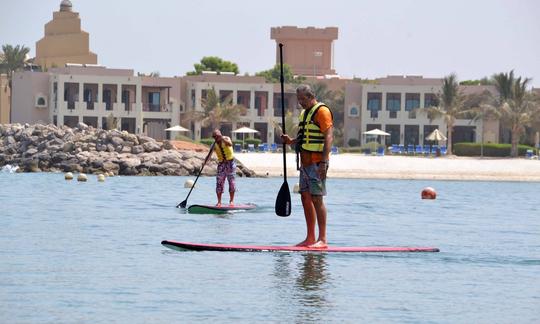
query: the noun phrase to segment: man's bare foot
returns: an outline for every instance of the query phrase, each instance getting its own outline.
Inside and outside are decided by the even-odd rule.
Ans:
[[[234,202],[230,201],[232,202],[229,202],[229,206],[232,206],[230,207],[234,206]]]
[[[314,244],[315,244],[315,242],[307,239],[295,245],[297,247],[303,247],[308,246]]]
[[[220,202],[215,205],[217,207],[221,207],[222,204]]]
[[[308,247],[313,248],[327,248],[328,246],[327,242],[325,241],[320,241],[322,240],[315,242],[314,244],[308,245]]]

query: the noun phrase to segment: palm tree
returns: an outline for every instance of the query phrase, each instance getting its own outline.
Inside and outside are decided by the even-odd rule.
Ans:
[[[8,77],[8,82],[10,90],[12,87],[12,81],[13,73],[20,70],[24,68],[26,60],[27,55],[29,52],[29,48],[22,45],[18,45],[14,47],[6,44],[2,46],[3,56],[2,60],[0,62],[0,73],[6,73]],[[10,107],[10,122],[11,124],[12,108],[12,100],[11,98]],[[10,94],[10,98],[12,97]]]
[[[446,123],[448,131],[447,142],[447,150],[448,154],[452,154],[452,135],[454,126],[456,119],[466,116],[472,112],[464,104],[465,96],[460,91],[457,76],[453,73],[443,78],[443,82],[442,89],[438,96],[438,104],[437,106],[422,108],[420,110],[425,109],[430,120],[431,121],[438,117],[442,117]]]
[[[200,122],[205,127],[210,126],[214,129],[218,128],[222,122],[235,122],[240,120],[240,117],[246,113],[246,108],[242,105],[232,104],[232,97],[229,96],[221,103],[215,91],[213,88],[207,90],[207,97],[202,101],[203,111],[192,110],[186,114],[186,120]]]
[[[518,150],[519,138],[525,131],[525,127],[530,125],[535,119],[540,109],[539,105],[532,92],[527,90],[528,85],[531,80],[527,78],[522,79],[522,77],[515,78],[512,70],[508,73],[500,73],[493,76],[497,90],[499,91],[499,97],[496,102],[498,114],[502,123],[510,128],[511,136],[511,157],[518,157]]]

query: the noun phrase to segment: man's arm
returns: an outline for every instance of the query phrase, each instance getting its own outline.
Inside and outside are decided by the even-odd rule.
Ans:
[[[333,141],[333,126],[329,127],[324,133],[323,131],[324,139],[323,151],[322,153],[323,161],[328,161],[331,148]]]
[[[222,139],[227,146],[232,146],[233,144],[231,138],[227,136],[223,136]]]

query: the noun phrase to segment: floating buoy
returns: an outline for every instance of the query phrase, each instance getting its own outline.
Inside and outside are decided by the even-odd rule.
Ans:
[[[184,188],[192,188],[194,185],[194,181],[190,179],[188,181],[187,179],[185,183],[184,184]]]
[[[436,199],[436,190],[431,187],[427,187],[423,189],[421,193],[421,198],[424,199]]]
[[[67,172],[65,175],[65,180],[72,180],[73,178],[73,174],[71,172]]]
[[[109,177],[113,177],[116,175],[111,171],[109,171],[108,174]]]
[[[88,180],[86,174],[82,173],[80,173],[77,178],[77,181],[84,182],[86,182]]]
[[[299,183],[296,183],[293,188],[293,192],[295,193],[299,193],[300,192],[300,188]]]
[[[105,180],[105,176],[104,174],[100,174],[97,176],[97,180],[100,182],[104,182]]]

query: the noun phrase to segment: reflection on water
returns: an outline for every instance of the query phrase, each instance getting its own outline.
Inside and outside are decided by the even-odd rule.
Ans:
[[[321,312],[326,312],[331,305],[327,298],[330,278],[325,254],[315,254],[311,253],[299,254],[280,254],[276,257],[275,262],[274,274],[277,281],[278,289],[282,294],[281,299],[287,303],[286,308],[293,312],[295,316],[296,322],[309,322],[322,320]]]

